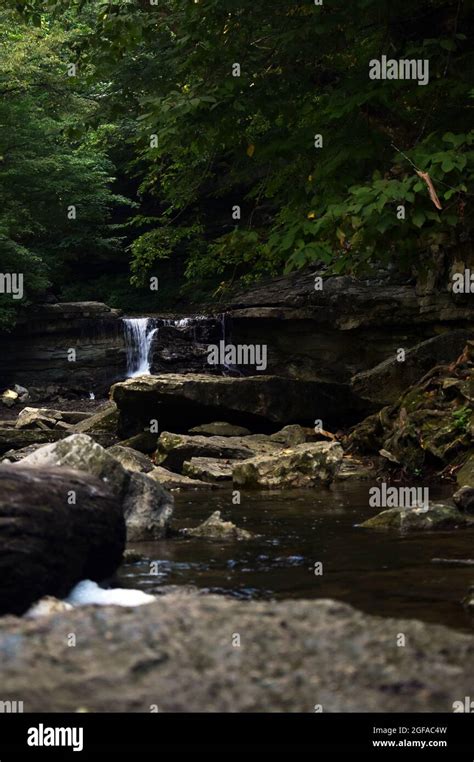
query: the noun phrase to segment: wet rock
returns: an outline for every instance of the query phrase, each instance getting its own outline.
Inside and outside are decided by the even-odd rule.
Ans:
[[[203,481],[213,483],[231,480],[234,466],[240,461],[221,460],[213,458],[200,458],[198,457],[184,462],[182,471],[185,475],[195,479],[199,479]]]
[[[140,562],[146,559],[146,557],[144,553],[134,548],[128,548],[124,550],[123,559],[123,564],[131,564],[135,563]]]
[[[158,440],[157,450],[154,461],[158,464],[176,471],[181,471],[184,462],[194,457],[203,457],[233,459],[245,459],[253,456],[255,452],[239,443],[235,443],[232,438],[224,437],[210,437],[175,434],[168,432],[162,432]]]
[[[474,514],[474,487],[470,487],[464,486],[453,495],[453,500],[458,509],[463,513]]]
[[[334,479],[342,463],[343,453],[341,445],[337,443],[309,443],[300,445],[271,456],[259,456],[236,465],[233,472],[233,481],[236,486],[249,489],[258,488],[293,487],[297,488],[312,486],[319,484],[330,484]]]
[[[155,467],[148,475],[148,477],[155,480],[168,490],[180,490],[203,489],[214,489],[217,485],[192,478],[185,475],[172,472],[165,468],[161,467]]]
[[[161,428],[181,432],[209,421],[222,419],[251,428],[268,423],[313,423],[316,411],[323,410],[327,425],[360,418],[366,406],[362,408],[348,385],[311,380],[301,380],[270,376],[227,377],[193,373],[187,374],[165,374],[158,376],[143,376],[115,384],[111,390],[111,395],[120,410],[120,422],[119,429],[123,437],[131,436],[149,426],[150,419],[159,419]]]
[[[428,508],[394,508],[386,510],[362,523],[360,527],[372,529],[394,529],[404,531],[448,530],[457,528],[474,526],[474,519],[462,513],[454,506],[442,504],[430,504]]]
[[[250,435],[251,433],[247,428],[240,426],[230,424],[226,422],[214,422],[212,423],[204,424],[195,427],[189,430],[188,434],[196,434],[206,436],[239,437]]]
[[[125,525],[120,500],[96,477],[68,469],[47,467],[35,468],[19,465],[0,465],[0,613],[10,612],[20,614],[45,595],[63,597],[73,585],[85,577],[99,581],[112,574],[120,564],[125,543]]]
[[[108,448],[107,452],[120,462],[125,469],[130,472],[140,472],[147,473],[153,469],[153,464],[150,458],[144,454],[131,448],[118,445]]]
[[[142,473],[132,473],[123,504],[124,513],[127,529],[127,542],[134,542],[160,539],[166,535],[168,525],[173,513],[173,498],[159,482]]]
[[[239,528],[231,522],[222,520],[220,511],[215,511],[209,518],[196,528],[186,529],[181,530],[187,536],[197,537],[205,539],[222,541],[223,540],[236,541],[252,539],[253,535],[249,532]]]
[[[474,640],[472,635],[417,621],[369,616],[339,601],[317,600],[255,601],[250,603],[219,596],[176,594],[161,596],[156,602],[133,609],[82,607],[38,621],[4,618],[0,630],[0,679],[3,696],[25,696],[25,712],[75,712],[79,706],[91,712],[150,712],[150,705],[157,705],[160,712],[314,712],[314,704],[321,704],[324,712],[453,712],[453,702],[471,694],[474,681]],[[69,648],[67,633],[80,633],[81,647]],[[396,633],[405,633],[409,648],[396,648]],[[232,646],[232,633],[242,634],[241,649]]]

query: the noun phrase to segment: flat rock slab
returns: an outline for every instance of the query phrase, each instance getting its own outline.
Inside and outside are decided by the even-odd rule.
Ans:
[[[204,481],[213,483],[231,480],[235,464],[240,461],[222,460],[211,458],[198,458],[193,458],[189,461],[185,461],[183,465],[183,474],[194,479],[199,479]]]
[[[150,418],[159,420],[161,430],[188,431],[191,427],[219,419],[248,426],[270,422],[283,424],[296,423],[314,424],[314,420],[321,419],[329,426],[332,422],[341,423],[348,417],[353,420],[358,411],[365,411],[348,385],[307,380],[299,380],[274,376],[225,377],[202,374],[165,374],[157,376],[143,376],[115,384],[111,390],[112,399],[116,402],[120,413],[119,429],[122,437],[129,437],[150,426]]]
[[[472,694],[474,679],[474,637],[444,627],[413,621],[368,616],[343,603],[326,600],[271,602],[243,602],[219,597],[170,594],[153,603],[133,609],[84,607],[40,620],[20,620],[11,617],[0,620],[0,680],[3,695],[24,701],[24,712],[76,712],[79,708],[93,712],[150,712],[150,705],[158,705],[160,712],[313,712],[317,703],[327,712],[452,712],[452,703]],[[76,633],[77,647],[68,647],[68,633]],[[241,648],[233,647],[233,632],[241,635]],[[406,647],[397,647],[398,633],[406,635]]]
[[[192,478],[185,475],[172,472],[162,467],[156,467],[147,474],[148,477],[160,483],[165,489],[172,490],[212,489],[216,487],[216,485]]]
[[[241,460],[253,457],[254,451],[248,447],[244,446],[238,437],[236,442],[233,438],[215,436],[211,437],[186,435],[163,432],[159,438],[155,459],[156,463],[176,471],[181,471],[184,462],[199,457],[219,459],[228,459]]]

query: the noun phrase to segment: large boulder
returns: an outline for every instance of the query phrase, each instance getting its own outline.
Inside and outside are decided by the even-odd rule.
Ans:
[[[236,460],[250,458],[254,455],[254,451],[242,445],[239,440],[236,444],[233,438],[221,437],[209,437],[186,435],[164,432],[159,436],[155,462],[158,464],[176,471],[181,471],[184,462],[194,457],[204,457],[232,459]]]
[[[152,420],[158,420],[161,430],[170,429],[174,431],[185,432],[194,426],[221,418],[240,425],[261,427],[270,423],[305,423],[314,424],[314,419],[322,419],[326,426],[360,419],[363,411],[368,412],[366,404],[362,407],[348,385],[310,380],[304,381],[273,376],[227,377],[198,374],[170,374],[157,376],[144,376],[130,379],[112,386],[111,394],[118,407],[120,414],[119,430],[122,437],[129,437],[149,427]]]
[[[316,704],[325,712],[452,713],[454,702],[471,695],[474,681],[474,640],[471,634],[419,621],[369,616],[342,602],[327,600],[244,601],[215,596],[173,593],[159,598],[157,602],[131,609],[87,606],[39,620],[3,619],[0,635],[0,679],[3,697],[24,698],[24,712],[151,712],[237,712],[314,713]],[[70,648],[67,634],[73,632],[80,633],[80,647]],[[397,634],[405,634],[407,647],[397,648]],[[240,634],[240,648],[236,648],[234,634]]]
[[[36,450],[21,461],[21,465],[27,465],[39,468],[57,466],[70,468],[96,476],[104,482],[119,499],[124,497],[128,486],[129,476],[121,464],[100,445],[89,436],[85,434],[72,434],[61,441],[48,445]]]
[[[98,477],[118,498],[122,503],[126,521],[128,541],[136,540],[155,539],[163,536],[172,513],[173,499],[162,486],[151,480],[145,474],[128,472],[117,459],[86,434],[74,434],[55,444],[43,447],[24,458],[17,467],[28,465],[39,467],[61,466],[75,469]]]
[[[356,394],[361,398],[375,404],[382,406],[396,403],[400,396],[406,389],[420,380],[426,373],[439,364],[453,362],[460,356],[466,343],[472,336],[472,331],[459,330],[447,332],[416,345],[406,351],[404,362],[399,362],[395,354],[373,368],[355,375],[352,379],[351,384]]]
[[[256,457],[236,465],[233,471],[233,481],[236,486],[248,489],[257,488],[274,488],[278,487],[289,488],[309,487],[319,484],[329,484],[333,481],[342,462],[343,452],[341,445],[333,442],[329,443],[315,443],[301,444],[274,455]]]
[[[101,580],[111,575],[120,564],[125,542],[125,526],[121,502],[101,480],[94,476],[63,468],[0,465],[0,614],[8,612],[21,614],[34,602],[45,595],[64,596],[74,584],[83,579]]]

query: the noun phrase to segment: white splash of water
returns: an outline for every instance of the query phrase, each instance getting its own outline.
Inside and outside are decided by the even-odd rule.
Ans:
[[[144,605],[155,601],[155,597],[139,590],[118,588],[108,589],[100,588],[98,584],[90,580],[83,580],[74,587],[65,600],[73,606],[89,605],[93,604],[97,605],[136,606]]]
[[[157,329],[153,327],[153,323],[150,318],[145,317],[143,318],[132,318],[123,320],[124,324],[127,356],[127,377],[130,378],[143,375],[150,375],[150,364],[149,357],[152,341]]]

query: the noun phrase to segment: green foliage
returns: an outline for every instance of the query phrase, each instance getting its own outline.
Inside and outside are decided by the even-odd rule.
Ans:
[[[335,0],[317,7],[312,0],[274,0],[271,4],[249,0],[162,0],[154,7],[146,0],[25,0],[13,3],[32,24],[39,25],[43,65],[32,78],[37,81],[47,73],[61,90],[60,104],[40,115],[29,100],[22,109],[33,109],[34,123],[52,138],[58,157],[58,123],[75,138],[73,161],[62,158],[60,173],[86,177],[85,190],[97,199],[101,178],[109,172],[103,150],[114,160],[120,180],[141,204],[136,221],[127,225],[132,281],[139,289],[156,270],[172,260],[186,261],[185,274],[192,285],[199,281],[221,294],[237,282],[307,266],[323,265],[330,272],[364,272],[379,264],[394,263],[404,270],[431,262],[433,254],[471,240],[473,223],[472,198],[474,159],[472,121],[474,56],[470,42],[474,26],[471,4],[448,1]],[[414,81],[369,79],[369,62],[383,54],[393,59],[429,59],[430,84],[423,86]],[[83,73],[78,94],[70,84],[58,84],[57,58],[64,63],[64,45],[75,52]],[[92,205],[85,197],[81,203],[90,210],[90,237],[96,236],[108,212],[106,183],[101,185],[104,196]],[[20,212],[23,233],[31,227],[31,240],[17,239],[25,247],[45,233],[44,220]],[[416,172],[427,173],[443,208],[438,210],[430,195],[429,183]],[[81,242],[67,239],[63,249],[79,251]],[[46,247],[35,243],[34,251],[47,263]],[[231,215],[236,204],[243,210],[238,224]],[[232,76],[235,63],[241,64],[241,76]],[[51,175],[45,156],[41,173]],[[322,135],[323,147],[316,147],[316,135]]]
[[[455,427],[463,432],[467,431],[470,421],[472,413],[472,407],[466,405],[453,412],[452,416],[455,422]]]
[[[1,10],[0,15],[1,28],[0,37],[0,170],[0,272],[23,273],[26,298],[15,302],[9,295],[3,295],[0,304],[0,327],[7,327],[13,323],[17,311],[42,295],[49,285],[54,285],[57,291],[79,270],[84,278],[90,271],[90,261],[116,251],[119,240],[107,223],[112,206],[126,201],[110,191],[114,168],[101,147],[102,130],[88,130],[75,137],[73,131],[93,114],[97,107],[94,101],[81,92],[67,72],[69,55],[67,35],[61,30],[25,25],[13,11]],[[70,206],[76,207],[77,219],[69,219]]]

